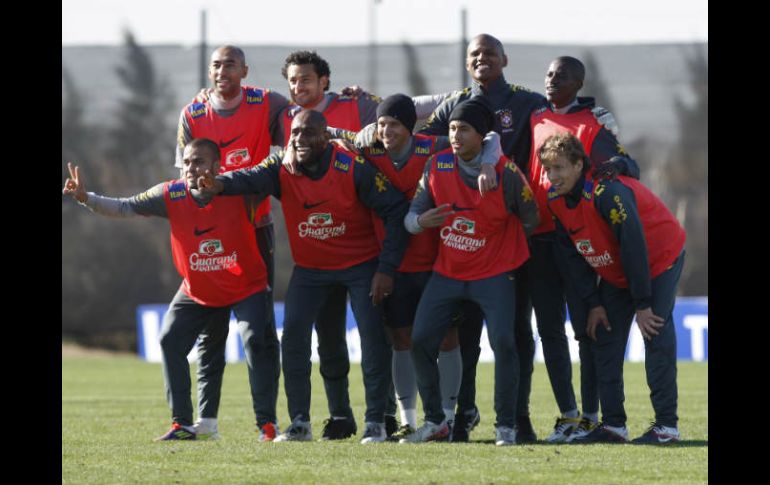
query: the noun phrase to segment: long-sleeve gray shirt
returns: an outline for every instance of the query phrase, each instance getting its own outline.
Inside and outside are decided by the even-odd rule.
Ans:
[[[110,197],[88,192],[88,198],[85,203],[80,203],[93,212],[107,217],[124,218],[139,216],[151,216],[169,218],[164,196],[164,183],[160,183],[139,194],[122,198]],[[210,199],[203,198],[192,190],[191,195],[196,204],[200,207],[204,207],[209,203]],[[249,199],[246,199],[247,209],[249,206]]]
[[[88,192],[88,198],[85,203],[80,203],[95,213],[109,217],[125,218],[136,216],[154,216],[168,218],[167,208],[163,196],[163,188],[164,184],[160,183],[139,194],[133,196],[122,198],[109,197],[96,194],[92,192]],[[196,202],[203,207],[206,203],[202,199],[196,198]]]

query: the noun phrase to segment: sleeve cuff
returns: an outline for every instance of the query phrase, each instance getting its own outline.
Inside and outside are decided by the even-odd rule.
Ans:
[[[586,305],[589,310],[599,306],[603,306],[600,298],[597,292],[594,292],[585,299]]]
[[[377,272],[387,275],[393,278],[395,277],[396,269],[392,264],[382,261],[380,261],[378,265]]]
[[[652,298],[650,297],[646,297],[644,298],[638,299],[634,299],[635,308],[636,310],[640,310],[644,309],[651,308],[652,304]]]
[[[419,225],[418,220],[419,215],[415,212],[409,212],[406,216],[404,221],[405,229],[412,234],[417,234],[421,233],[424,229]]]

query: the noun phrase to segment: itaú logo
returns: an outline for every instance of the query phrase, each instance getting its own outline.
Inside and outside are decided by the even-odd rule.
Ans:
[[[338,237],[344,235],[346,227],[344,222],[338,226],[334,226],[334,222],[331,213],[311,213],[306,222],[301,222],[298,226],[298,233],[301,238],[310,237],[315,239],[324,240],[333,237]]]
[[[462,217],[456,217],[450,226],[444,226],[439,233],[445,247],[467,252],[475,252],[485,246],[486,242],[485,238],[479,239],[473,236],[475,233],[475,221]]]

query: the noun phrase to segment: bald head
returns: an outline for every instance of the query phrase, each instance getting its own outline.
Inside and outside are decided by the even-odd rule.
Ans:
[[[292,122],[292,127],[300,124],[313,127],[315,129],[322,130],[326,130],[327,126],[327,121],[323,114],[317,111],[311,110],[301,110],[294,118]]]
[[[475,42],[479,42],[484,41],[482,42],[488,43],[497,47],[501,56],[505,56],[503,45],[500,40],[489,34],[483,33],[474,37],[469,44],[468,48],[470,49],[471,44]]]
[[[326,130],[327,122],[324,116],[319,112],[312,110],[301,110],[294,118],[292,122],[290,143],[296,154],[296,159],[299,164],[313,164],[318,161],[326,148],[329,140],[329,135]]]
[[[223,99],[228,100],[233,98],[239,94],[241,90],[241,81],[247,77],[248,73],[248,67],[245,63],[245,57],[243,52],[240,48],[230,45],[226,45],[218,48],[212,53],[209,66],[209,78],[217,95]]]
[[[216,142],[206,138],[196,138],[188,142],[184,149],[197,149],[203,153],[213,161],[220,161],[220,151],[219,147]]]
[[[246,62],[245,58],[245,54],[242,49],[236,46],[230,45],[225,45],[217,48],[212,54],[212,61],[215,55],[227,55],[241,64],[245,66]]]
[[[498,39],[488,34],[481,34],[474,37],[470,42],[467,48],[466,57],[466,68],[475,82],[479,83],[482,87],[487,88],[490,84],[503,76],[503,68],[507,65],[507,61],[502,44]]]

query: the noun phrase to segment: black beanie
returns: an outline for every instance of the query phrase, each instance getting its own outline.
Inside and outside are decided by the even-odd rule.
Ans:
[[[456,105],[450,116],[449,121],[463,121],[469,124],[480,134],[484,137],[494,125],[494,115],[486,99],[479,97],[473,97]]]
[[[378,119],[383,116],[389,116],[394,118],[401,122],[411,133],[416,122],[416,112],[414,104],[411,98],[403,94],[395,94],[386,98],[378,105],[376,114]]]

